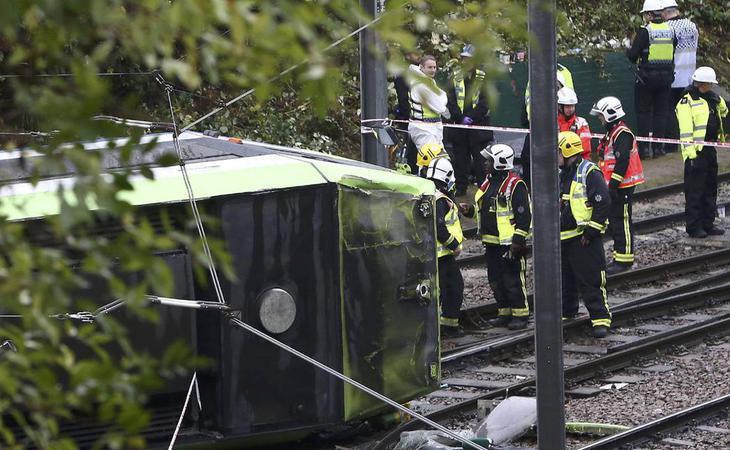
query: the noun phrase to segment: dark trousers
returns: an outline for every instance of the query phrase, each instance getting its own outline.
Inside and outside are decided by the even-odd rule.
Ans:
[[[447,318],[458,319],[463,301],[463,291],[464,285],[462,276],[454,255],[447,255],[438,258],[438,264],[440,291],[441,315]]]
[[[418,174],[417,160],[417,156],[418,150],[413,142],[408,135],[406,143],[406,159],[411,169],[411,173],[414,175]]]
[[[605,285],[606,284],[605,261],[602,239],[595,239],[587,246],[583,248],[580,237],[562,241],[561,249],[562,279],[562,301],[563,317],[574,317],[578,312],[578,294],[580,294],[589,313],[593,326],[605,325],[610,327],[611,315],[607,300]]]
[[[644,83],[637,81],[635,85],[635,110],[637,119],[638,136],[647,137],[651,132],[654,137],[664,137],[666,128],[667,118],[670,99],[671,79],[669,83],[653,81],[651,78],[647,78]],[[644,156],[648,154],[649,147],[649,143],[645,142],[638,142],[640,155]]]
[[[518,317],[528,317],[529,311],[525,282],[526,258],[507,259],[503,256],[509,251],[509,246],[491,245],[487,244],[486,249],[487,268],[489,284],[494,294],[500,315],[510,315]]]
[[[522,150],[520,155],[520,159],[522,167],[522,177],[529,189],[531,190],[531,175],[530,170],[531,166],[530,153],[530,134],[528,133],[525,137]]]
[[[684,182],[686,229],[688,233],[700,230],[712,230],[716,214],[716,206],[718,185],[717,180],[718,167],[715,147],[704,146],[694,160],[686,160],[684,168]]]
[[[635,187],[619,188],[617,198],[611,198],[612,203],[609,220],[609,230],[613,238],[613,257],[616,262],[628,264],[632,264],[634,260],[634,235],[632,219],[632,199]]]
[[[455,184],[457,190],[461,191],[466,189],[469,183],[469,178],[473,175],[476,182],[480,184],[485,180],[486,174],[484,171],[484,159],[480,153],[490,142],[492,134],[489,132],[486,133],[482,130],[470,130],[451,128],[447,128],[445,134],[445,138],[450,155],[452,159],[456,180]]]
[[[677,104],[681,98],[685,88],[671,88],[670,92],[670,96],[667,114],[667,123],[665,137],[672,139],[679,139],[679,127],[675,110]],[[679,150],[679,146],[676,144],[664,144],[664,148],[666,152],[673,152]]]

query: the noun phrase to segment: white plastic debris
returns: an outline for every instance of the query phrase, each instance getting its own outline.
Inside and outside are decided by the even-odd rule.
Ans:
[[[440,431],[436,430],[416,430],[418,431],[405,432],[401,433],[400,441],[393,450],[461,450],[462,446],[460,442]],[[458,430],[453,432],[466,439],[470,439],[474,438],[474,433],[470,430]]]
[[[503,401],[483,420],[474,428],[474,434],[480,438],[488,438],[498,445],[510,442],[522,436],[527,432],[536,424],[537,418],[537,407],[535,398],[528,397],[512,396]]]

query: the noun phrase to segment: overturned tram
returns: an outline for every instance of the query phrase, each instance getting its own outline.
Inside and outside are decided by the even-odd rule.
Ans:
[[[240,320],[395,401],[404,402],[439,386],[438,296],[433,183],[353,160],[296,149],[185,132],[178,140],[196,202],[218,224],[205,232],[223,242],[231,258],[235,278],[220,280],[227,305]],[[116,310],[138,351],[161,355],[166,343],[182,339],[196,354],[207,358],[213,363],[197,372],[198,384],[193,405],[186,414],[176,446],[221,444],[252,447],[268,443],[297,440],[311,434],[358,422],[386,411],[386,404],[231,323],[220,312],[152,304],[161,319],[154,327],[125,316],[123,308]],[[54,174],[31,187],[13,159],[0,160],[0,172],[7,181],[0,190],[0,213],[31,228],[59,211],[57,185],[72,182],[73,172]],[[155,178],[132,177],[133,188],[125,197],[138,214],[153,217],[165,209],[189,209],[189,198],[179,166],[151,168]],[[166,448],[175,429],[190,381],[189,377],[174,381],[150,397],[151,426],[145,433],[149,448]],[[155,255],[165,261],[175,276],[175,299],[214,300],[216,295],[210,281],[193,276],[196,262],[185,247]],[[171,133],[146,135],[140,145],[154,145],[153,151],[134,153],[133,165],[148,166],[162,154],[176,154]],[[94,424],[62,431],[83,447],[95,441]],[[111,149],[103,158],[106,172],[121,169],[119,159]],[[110,300],[91,282],[100,306]],[[107,148],[109,141],[85,144],[86,148]],[[99,233],[113,233],[113,229],[101,227]]]

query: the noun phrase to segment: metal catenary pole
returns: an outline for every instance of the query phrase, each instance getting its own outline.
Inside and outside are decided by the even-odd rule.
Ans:
[[[385,65],[385,51],[374,30],[368,28],[361,31],[359,36],[360,66],[361,120],[387,117],[387,81]],[[362,161],[383,166],[388,166],[388,159],[386,149],[372,133],[361,133]],[[383,12],[384,0],[361,0],[361,5],[364,11],[375,18]]]
[[[561,450],[565,448],[564,385],[562,351],[563,342],[561,316],[562,311],[561,278],[560,256],[558,191],[556,87],[556,67],[555,0],[529,0],[528,6],[529,26],[531,37],[529,48],[529,74],[531,94],[531,141],[531,166],[533,216],[535,317],[536,321],[535,343],[537,370],[538,449]]]

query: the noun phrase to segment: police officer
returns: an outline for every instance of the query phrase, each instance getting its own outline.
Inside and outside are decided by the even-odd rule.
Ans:
[[[531,212],[529,195],[527,185],[513,169],[514,150],[506,144],[495,144],[482,150],[487,178],[475,194],[474,205],[460,204],[461,211],[464,215],[477,218],[479,231],[486,251],[488,279],[498,307],[498,317],[491,321],[492,325],[516,330],[525,328],[528,323],[529,311],[525,281],[527,247],[526,240],[531,224]]]
[[[645,179],[635,136],[621,118],[626,116],[620,101],[617,97],[604,97],[593,105],[590,114],[598,117],[607,132],[598,147],[599,165],[609,189],[611,208],[609,224],[614,243],[613,260],[607,267],[607,273],[611,274],[630,269],[634,261],[634,236],[632,220],[632,199],[635,186],[644,183]]]
[[[677,42],[673,30],[667,23],[663,21],[661,13],[664,8],[663,0],[645,0],[641,12],[647,23],[638,30],[631,47],[627,51],[627,55],[630,61],[637,64],[635,88],[635,106],[637,117],[638,132],[640,136],[665,137],[668,113],[671,86],[674,79],[674,51]],[[645,157],[651,157],[648,142],[641,142],[639,146],[640,156]],[[654,146],[654,156],[663,155],[662,144]]]
[[[559,159],[561,168],[560,181],[561,198],[560,213],[563,318],[574,318],[578,312],[578,293],[580,293],[591,318],[593,334],[596,338],[605,338],[611,325],[611,315],[606,296],[606,265],[601,235],[604,230],[610,207],[610,201],[606,184],[598,167],[592,161],[581,158],[582,142],[578,135],[569,131],[559,132]]]
[[[712,91],[712,86],[717,83],[715,71],[709,67],[698,67],[692,77],[693,84],[685,92],[676,106],[676,114],[680,131],[680,140],[690,142],[682,145],[682,155],[684,162],[684,179],[686,230],[691,238],[704,238],[708,235],[722,235],[725,231],[713,225],[716,214],[717,184],[717,156],[715,146],[694,144],[693,141],[725,142],[725,125],[728,115],[728,108],[724,99]]]
[[[454,170],[448,158],[433,158],[426,169],[426,178],[432,180],[436,186],[437,250],[440,293],[441,314],[440,321],[442,335],[446,337],[457,337],[464,334],[459,324],[460,309],[463,302],[463,279],[455,258],[460,253],[463,234],[458,214],[458,208],[451,197],[455,184]]]
[[[490,122],[489,110],[484,90],[486,72],[478,68],[468,72],[465,67],[468,60],[474,57],[474,48],[473,44],[466,44],[461,53],[462,63],[455,65],[447,91],[448,101],[447,106],[450,112],[452,124],[487,126]],[[485,177],[483,170],[483,162],[480,153],[493,139],[493,132],[489,130],[480,130],[457,128],[446,128],[445,137],[447,144],[452,146],[453,163],[456,175],[456,196],[466,195],[466,190],[469,183],[469,176],[473,173],[477,183],[481,183]]]

